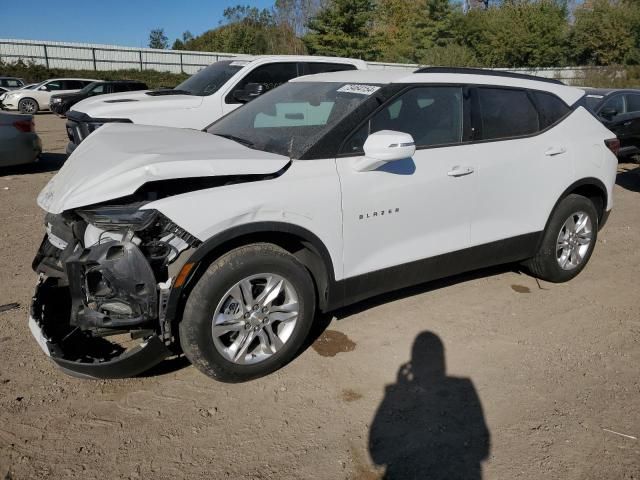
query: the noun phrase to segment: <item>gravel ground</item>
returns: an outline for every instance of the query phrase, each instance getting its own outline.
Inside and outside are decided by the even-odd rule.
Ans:
[[[640,218],[640,166],[621,163],[615,194],[615,207],[588,267],[577,279],[562,285],[542,283],[511,268],[491,269],[381,297],[338,312],[315,343],[286,368],[266,378],[239,385],[219,384],[203,376],[181,359],[169,360],[144,377],[113,381],[86,381],[65,376],[44,356],[29,334],[26,319],[35,277],[29,266],[43,234],[42,217],[34,198],[64,160],[65,122],[51,115],[37,115],[36,123],[47,153],[38,165],[0,172],[0,266],[0,305],[18,302],[20,307],[0,313],[0,479],[55,478],[141,478],[376,479],[380,478],[591,479],[640,479],[640,301],[638,297]],[[407,468],[422,472],[409,477]]]

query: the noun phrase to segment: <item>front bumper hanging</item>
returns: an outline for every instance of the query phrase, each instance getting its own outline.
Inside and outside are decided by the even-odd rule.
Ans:
[[[72,375],[93,378],[121,378],[135,376],[158,364],[172,353],[161,337],[158,320],[158,294],[153,271],[139,248],[131,242],[114,240],[97,245],[89,249],[78,248],[71,252],[63,252],[64,260],[38,254],[39,265],[34,267],[41,272],[30,309],[29,328],[43,351],[63,370]],[[134,346],[124,346],[108,339],[118,335],[123,335],[140,342]],[[40,251],[51,252],[49,241],[45,240]]]

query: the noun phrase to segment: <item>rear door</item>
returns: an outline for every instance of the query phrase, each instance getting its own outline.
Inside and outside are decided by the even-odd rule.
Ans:
[[[495,87],[478,87],[473,89],[472,96],[473,143],[477,174],[471,221],[471,246],[477,246],[519,237],[523,241],[513,243],[516,247],[529,248],[528,240],[537,238],[535,233],[543,230],[550,209],[555,200],[555,192],[564,190],[563,185],[567,178],[572,178],[573,167],[571,162],[572,152],[569,135],[556,125],[571,109],[557,97],[548,93],[515,88]]]

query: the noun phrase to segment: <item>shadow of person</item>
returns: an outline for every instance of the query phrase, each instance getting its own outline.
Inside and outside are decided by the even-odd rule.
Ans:
[[[377,411],[371,426],[369,438],[369,450],[374,463],[386,467],[385,479],[474,480],[482,478],[481,462],[487,458],[490,450],[490,434],[485,423],[481,403],[470,379],[446,376],[445,367],[444,347],[439,337],[431,332],[421,332],[414,342],[411,361],[399,369],[397,383],[387,386],[384,399]]]

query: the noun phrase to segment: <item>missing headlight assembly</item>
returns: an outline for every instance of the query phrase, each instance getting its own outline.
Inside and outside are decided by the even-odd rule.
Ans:
[[[169,266],[190,248],[197,246],[200,242],[155,210],[142,210],[143,203],[122,205],[104,205],[46,217],[47,234],[32,265],[40,278],[32,304],[30,326],[44,351],[65,370],[78,375],[101,378],[131,376],[146,370],[170,354],[165,342],[169,335],[162,328],[162,309],[170,287]]]

